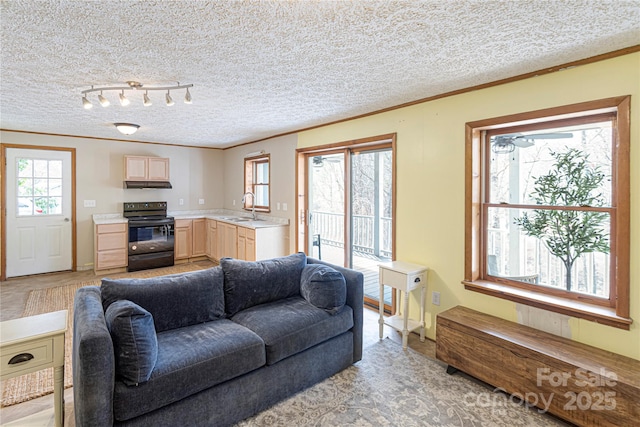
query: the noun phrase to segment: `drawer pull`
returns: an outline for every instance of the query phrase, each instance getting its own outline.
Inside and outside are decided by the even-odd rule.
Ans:
[[[10,359],[8,363],[9,365],[13,365],[23,363],[28,361],[34,358],[33,354],[27,353],[22,353],[17,355],[16,355]]]

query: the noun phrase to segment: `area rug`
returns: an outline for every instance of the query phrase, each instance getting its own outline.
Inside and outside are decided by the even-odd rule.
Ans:
[[[446,366],[409,348],[404,352],[400,344],[387,338],[364,348],[363,360],[345,370],[249,419],[239,423],[236,427],[277,426],[356,426],[360,427],[401,426],[496,426],[501,427],[528,426],[568,426],[555,418],[539,412],[536,408],[529,408],[510,397],[462,374],[449,375],[445,373]]]
[[[41,289],[31,291],[28,297],[22,317],[56,311],[65,309],[69,310],[67,322],[68,328],[65,338],[65,366],[64,385],[66,389],[72,386],[72,371],[71,367],[72,351],[73,317],[73,304],[75,293],[80,287],[100,285],[101,277],[94,280],[73,283],[64,286]],[[1,382],[0,407],[6,407],[49,394],[53,392],[53,367],[7,380]],[[206,268],[195,264],[188,263],[175,266],[129,273],[122,273],[110,275],[111,278],[126,277],[144,278],[190,271]]]

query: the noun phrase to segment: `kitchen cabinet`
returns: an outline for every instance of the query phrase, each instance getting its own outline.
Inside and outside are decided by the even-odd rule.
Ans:
[[[192,220],[178,219],[180,220],[175,220],[174,237],[174,259],[177,260],[190,258],[192,253]]]
[[[206,255],[211,259],[218,259],[217,252],[217,221],[211,219],[207,219],[206,222],[207,235],[206,242]]]
[[[218,260],[225,257],[238,258],[237,249],[237,226],[222,222],[218,222],[217,227],[217,252]]]
[[[123,269],[127,266],[128,258],[128,237],[127,232],[128,228],[126,223],[115,223],[111,224],[95,224],[94,249],[94,271],[106,270],[119,268]]]
[[[247,228],[239,226],[237,232],[238,239],[237,243],[238,249],[238,259],[250,261],[256,261],[255,242],[255,235],[256,233],[254,229]]]
[[[125,181],[169,181],[169,158],[165,158],[142,156],[124,156],[125,162]]]
[[[193,257],[202,256],[206,255],[207,243],[207,224],[206,219],[202,218],[197,219],[192,219],[192,249],[191,256]]]

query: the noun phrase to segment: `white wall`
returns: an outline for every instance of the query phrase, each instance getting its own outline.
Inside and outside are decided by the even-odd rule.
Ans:
[[[64,147],[76,149],[76,213],[77,235],[77,269],[91,269],[93,265],[93,230],[92,215],[103,213],[122,213],[123,202],[146,201],[167,201],[169,210],[189,210],[222,208],[224,203],[224,152],[220,150],[195,148],[108,140],[79,138],[1,131],[0,140],[4,144],[14,144],[49,147]],[[170,179],[173,189],[124,189],[124,155],[144,155],[170,158]],[[84,208],[83,200],[96,200],[96,208]],[[200,197],[206,201],[204,205],[197,204]],[[178,201],[184,198],[184,205],[180,206]]]
[[[298,141],[297,134],[271,138],[271,139],[224,150],[224,163],[225,167],[224,178],[225,187],[224,202],[224,209],[241,210],[241,199],[243,194],[244,176],[244,159],[247,154],[263,150],[270,155],[271,205],[271,216],[289,219],[289,252],[295,252],[295,151]],[[286,212],[283,208],[286,202],[287,208]],[[276,209],[280,202],[280,210]]]

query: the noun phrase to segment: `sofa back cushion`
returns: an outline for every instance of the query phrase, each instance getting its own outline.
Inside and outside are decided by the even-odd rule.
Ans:
[[[227,315],[231,316],[242,310],[253,306],[278,300],[300,294],[300,279],[302,270],[306,264],[306,255],[301,252],[289,256],[254,262],[227,258],[221,258],[220,262],[224,275],[224,287],[226,310]]]
[[[219,319],[225,317],[224,308],[223,275],[220,267],[215,267],[204,270],[142,279],[127,278],[123,279],[102,279],[101,292],[103,308],[105,311],[114,302],[118,300],[129,300],[140,306],[152,314],[157,332],[183,327]]]
[[[344,276],[339,272],[330,266],[318,264],[309,264],[302,270],[300,290],[302,297],[311,304],[333,315],[342,309],[346,302],[346,282]]]
[[[117,375],[126,385],[136,385],[148,381],[157,361],[158,343],[152,315],[140,306],[128,300],[118,300],[111,304],[105,312],[105,320],[113,340]]]

